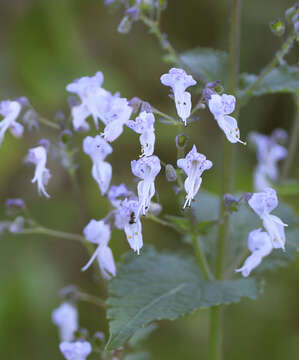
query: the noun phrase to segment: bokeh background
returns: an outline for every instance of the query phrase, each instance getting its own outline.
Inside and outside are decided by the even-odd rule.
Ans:
[[[175,114],[174,106],[168,96],[168,89],[161,85],[159,79],[161,74],[168,71],[169,66],[163,62],[161,50],[156,40],[142,24],[135,24],[130,34],[121,36],[116,29],[122,17],[122,11],[113,13],[99,0],[0,0],[0,99],[10,99],[26,95],[38,112],[49,119],[54,119],[58,110],[69,116],[65,86],[75,78],[102,70],[105,76],[104,86],[111,91],[119,91],[127,98],[138,96],[164,111]],[[89,256],[80,244],[43,236],[10,236],[0,236],[0,358],[8,360],[44,360],[63,359],[58,349],[58,333],[51,321],[51,311],[60,304],[59,290],[68,284],[75,284],[85,291],[102,297],[106,296],[105,284],[96,282],[92,269],[83,274],[80,269]],[[53,175],[49,186],[50,200],[38,197],[35,186],[30,183],[33,168],[24,165],[23,160],[28,148],[32,146],[43,136],[57,142],[54,132],[42,127],[42,133],[28,133],[20,140],[7,136],[0,150],[0,218],[4,217],[4,201],[10,197],[23,197],[37,221],[51,228],[79,233],[90,218],[101,219],[109,209],[106,199],[101,198],[97,185],[90,176],[91,161],[81,150],[82,135],[75,137],[80,150],[77,155],[79,181],[88,217],[82,218],[78,204],[73,195],[68,174],[56,160],[49,160],[49,167]],[[299,355],[299,261],[269,276],[265,292],[257,302],[246,301],[227,309],[225,317],[225,359],[235,360],[264,359],[297,359]],[[200,45],[225,50],[227,46],[228,14],[228,1],[191,0],[187,1],[170,0],[162,22],[163,30],[177,49],[181,51]],[[289,0],[274,0],[268,1],[252,0],[244,2],[242,14],[241,55],[241,71],[257,73],[271,58],[281,41],[269,31],[268,22],[283,15],[285,9],[294,3]],[[194,315],[173,322],[163,321],[146,343],[154,360],[207,359],[208,311],[199,311]],[[278,126],[290,131],[294,112],[294,103],[290,95],[271,95],[252,100],[242,111],[239,125],[243,139],[252,130],[269,133]],[[202,111],[200,120],[187,129],[191,138],[215,165],[214,171],[207,172],[204,177],[204,188],[215,192],[219,184],[219,167],[221,162],[220,131],[208,112]],[[135,187],[129,164],[139,153],[138,137],[127,128],[122,137],[114,143],[114,152],[109,160],[114,166],[113,184],[124,182]],[[157,225],[144,221],[144,241],[160,248],[174,249],[185,246],[176,234]],[[237,189],[247,191],[252,190],[252,173],[255,163],[255,153],[248,148],[237,145]],[[175,136],[176,129],[164,124],[156,124],[157,152],[162,159],[174,164],[176,159]],[[80,324],[91,331],[103,331],[108,334],[104,311],[91,304],[79,303]],[[174,199],[172,188],[161,175],[156,183],[165,213],[177,213],[179,208]],[[122,233],[114,231],[112,244],[117,260],[128,248]],[[298,157],[292,172],[292,178],[298,177]],[[298,197],[284,199],[296,207]],[[288,58],[292,64],[296,61],[295,51]]]

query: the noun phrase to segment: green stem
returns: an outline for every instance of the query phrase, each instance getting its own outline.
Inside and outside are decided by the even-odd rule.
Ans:
[[[44,125],[45,125],[53,129],[57,130],[61,130],[61,127],[56,123],[50,121],[45,118],[38,115],[38,121]]]
[[[100,307],[104,309],[108,308],[104,300],[95,296],[81,292],[77,292],[76,294],[78,298],[79,301],[83,301],[86,302],[91,303]]]
[[[294,32],[292,32],[286,39],[282,44],[281,48],[277,51],[272,61],[265,67],[252,85],[247,89],[245,93],[240,100],[239,104],[239,108],[240,108],[245,105],[246,105],[253,95],[254,91],[262,82],[266,76],[272,70],[276,67],[277,64],[281,62],[291,49],[296,38],[296,36]]]
[[[174,125],[176,126],[180,126],[181,122],[181,121],[176,120],[175,118],[162,112],[159,110],[153,107],[152,108],[153,113],[158,115],[164,118],[170,122]]]
[[[148,213],[146,216],[146,219],[148,219],[161,225],[171,228],[176,231],[181,233],[175,225],[164,220],[152,214]]]
[[[193,234],[192,236],[192,240],[195,254],[200,265],[202,271],[204,275],[207,280],[212,280],[214,277],[211,271],[208,263],[204,253],[201,248],[198,240],[198,236],[197,234]]]
[[[220,280],[223,276],[223,272],[228,234],[229,226],[229,218],[225,212],[225,207],[223,201],[223,195],[228,192],[232,192],[234,185],[234,154],[232,146],[236,146],[229,143],[223,136],[224,146],[223,144],[222,185],[220,196],[220,214],[219,218],[223,219],[219,226],[218,235],[218,245],[216,263],[216,278]],[[229,39],[229,94],[235,94],[237,88],[239,73],[240,43],[240,31],[241,9],[241,0],[232,0],[230,17],[231,21]],[[222,359],[222,352],[223,310],[223,306],[216,306],[211,308],[210,313],[210,360],[218,360]]]
[[[86,241],[84,237],[78,234],[73,233],[69,233],[61,231],[59,231],[43,227],[44,226],[38,226],[38,227],[30,229],[25,229],[18,233],[18,234],[22,235],[23,234],[41,234],[51,236],[58,238],[71,240],[76,241],[78,241],[86,245]]]
[[[193,73],[194,77],[198,78],[201,82],[204,79],[197,74],[194,74],[192,70],[182,61],[172,45],[170,43],[164,36],[162,32],[160,30],[159,23],[150,19],[150,18],[141,15],[141,19],[145,25],[149,28],[151,32],[155,35],[159,42],[162,49],[166,51],[169,55],[180,67],[184,68],[189,72]]]
[[[299,141],[299,95],[294,95],[296,110],[294,121],[291,138],[290,141],[288,151],[288,155],[283,165],[281,179],[280,177],[280,182],[281,182],[287,179],[289,172],[294,161],[295,156]]]

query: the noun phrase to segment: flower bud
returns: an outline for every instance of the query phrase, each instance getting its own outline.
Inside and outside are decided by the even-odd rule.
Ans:
[[[6,210],[8,215],[14,214],[21,211],[26,207],[25,203],[22,199],[18,198],[13,198],[15,199],[7,199],[5,203]]]
[[[232,195],[230,194],[226,194],[223,196],[223,200],[226,208],[229,212],[237,211],[238,200]]]
[[[136,97],[133,97],[128,103],[131,108],[133,108],[132,114],[133,112],[133,114],[138,112],[140,106],[142,102],[140,98]]]
[[[298,14],[299,6],[299,2],[296,3],[296,4],[285,11],[285,17],[290,24],[292,21],[292,19],[297,12]]]
[[[183,134],[180,134],[176,136],[176,147],[181,149],[185,148],[188,142],[188,138],[187,136]]]
[[[132,16],[126,15],[121,21],[117,29],[119,33],[126,34],[131,30],[133,21],[131,17]]]
[[[19,233],[20,232],[24,229],[24,222],[25,222],[23,217],[22,216],[18,216],[10,225],[9,228],[9,232],[15,234]]]
[[[165,172],[166,178],[168,182],[172,182],[177,180],[177,174],[175,169],[172,164],[167,164],[165,168]]]
[[[130,16],[133,21],[139,20],[138,19],[138,18],[140,14],[140,10],[137,6],[133,6],[129,8],[125,11],[125,14]]]
[[[278,19],[273,21],[269,24],[271,32],[275,35],[280,37],[281,36],[285,33],[285,25],[283,21],[284,20]]]
[[[65,145],[69,142],[72,137],[72,132],[69,130],[63,130],[60,134],[60,139],[61,143]]]
[[[149,212],[153,215],[158,216],[161,212],[162,211],[162,207],[159,203],[151,202],[150,201]]]

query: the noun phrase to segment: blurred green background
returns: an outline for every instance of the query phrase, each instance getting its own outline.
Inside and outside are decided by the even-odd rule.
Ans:
[[[174,106],[168,96],[168,90],[159,83],[160,74],[168,71],[168,65],[162,62],[162,53],[155,39],[141,24],[135,24],[130,35],[120,35],[116,29],[122,17],[122,12],[111,13],[101,0],[1,0],[0,23],[0,99],[9,99],[24,95],[28,97],[36,110],[51,120],[60,109],[68,116],[66,85],[76,78],[102,70],[105,77],[104,87],[112,91],[119,91],[127,98],[138,96],[164,111],[175,114]],[[58,333],[51,321],[51,312],[59,303],[59,290],[69,284],[77,284],[83,291],[106,297],[105,283],[96,283],[92,269],[83,274],[80,269],[89,256],[80,244],[39,236],[1,236],[0,271],[0,358],[8,360],[45,360],[62,359],[58,349]],[[227,360],[272,359],[299,359],[299,262],[270,276],[265,291],[257,302],[247,301],[227,308],[225,319],[225,354]],[[35,217],[47,227],[80,233],[87,220],[81,218],[72,193],[68,173],[56,162],[50,159],[49,164],[53,176],[49,186],[50,200],[39,198],[31,180],[33,169],[24,165],[23,160],[28,148],[36,144],[40,137],[46,137],[56,142],[55,133],[42,127],[42,133],[27,133],[21,141],[7,136],[0,150],[0,200],[2,205],[8,197],[23,197]],[[227,46],[228,14],[228,1],[191,0],[187,1],[170,0],[162,20],[163,30],[177,49],[181,51],[200,45],[225,50]],[[283,15],[285,9],[294,3],[289,0],[274,0],[268,1],[252,0],[244,2],[242,13],[241,56],[241,70],[255,73],[270,60],[281,41],[269,32],[268,22]],[[198,311],[195,315],[172,322],[164,321],[146,343],[154,359],[207,359],[208,311]],[[278,126],[290,131],[294,109],[292,97],[288,95],[273,95],[254,99],[242,111],[239,124],[243,140],[252,129],[268,134]],[[219,185],[219,168],[221,161],[220,141],[221,134],[208,112],[202,111],[200,120],[187,129],[192,141],[215,165],[214,170],[204,175],[204,187],[214,192]],[[114,143],[114,152],[109,160],[114,166],[113,184],[124,182],[134,188],[135,184],[130,173],[129,161],[138,157],[139,147],[137,135],[126,128],[124,135]],[[90,176],[91,161],[81,151],[77,156],[79,179],[89,218],[103,218],[109,209],[107,201],[101,198],[97,185]],[[144,241],[160,248],[173,249],[184,246],[176,234],[159,226],[144,221]],[[237,145],[238,190],[251,191],[255,154],[247,148]],[[162,159],[175,164],[176,152],[174,139],[176,130],[164,124],[156,124],[157,152]],[[91,331],[108,331],[104,312],[93,305],[79,303],[80,324]],[[165,213],[177,214],[179,208],[175,201],[171,187],[161,175],[156,183]],[[116,230],[113,234],[112,246],[117,258],[129,248],[123,234]],[[299,166],[292,169],[292,177],[298,177]],[[297,60],[294,51],[288,58],[292,64]],[[296,206],[299,197],[285,200]],[[4,208],[1,204],[0,215],[4,218]]]

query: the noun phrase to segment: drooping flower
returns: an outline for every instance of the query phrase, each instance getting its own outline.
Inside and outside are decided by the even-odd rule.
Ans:
[[[40,146],[33,148],[29,149],[28,153],[25,159],[25,161],[35,164],[35,171],[34,176],[32,180],[32,184],[33,183],[37,182],[39,195],[43,194],[48,198],[50,197],[48,193],[46,192],[45,187],[48,183],[49,180],[51,176],[50,172],[48,168],[46,168],[47,156],[47,151],[45,146],[41,145]]]
[[[194,198],[199,190],[202,182],[202,175],[203,171],[210,169],[213,165],[211,161],[206,159],[206,157],[202,154],[197,152],[196,146],[194,144],[192,150],[187,154],[185,158],[177,160],[177,166],[182,169],[186,173],[187,177],[184,184],[185,189],[187,194],[186,196],[186,200],[183,207],[191,206],[191,202]]]
[[[64,302],[56,309],[52,313],[52,319],[53,323],[59,327],[60,337],[61,341],[74,341],[74,334],[78,328],[78,313],[77,308],[68,302]]]
[[[154,115],[145,111],[142,111],[135,121],[130,120],[125,124],[130,128],[137,133],[141,134],[140,138],[141,150],[142,156],[150,156],[154,154],[155,136],[154,124],[155,120]]]
[[[84,229],[83,232],[86,240],[98,245],[98,246],[94,253],[86,265],[82,268],[82,272],[83,271],[87,270],[95,259],[97,258],[101,272],[103,278],[107,279],[111,279],[111,277],[116,275],[116,268],[114,260],[112,251],[108,245],[111,235],[110,226],[102,220],[98,221],[94,220],[91,220]]]
[[[248,248],[251,252],[251,254],[245,261],[241,268],[234,270],[237,272],[241,272],[244,277],[248,277],[252,270],[256,268],[262,261],[263,258],[271,253],[272,249],[273,249],[271,240],[269,234],[266,232],[262,232],[260,228],[250,232],[248,238]]]
[[[120,229],[124,229],[129,244],[132,249],[139,255],[141,249],[143,245],[142,226],[139,215],[139,208],[140,206],[138,201],[125,199],[126,200],[122,201],[119,207],[116,219],[116,226]]]
[[[208,101],[208,105],[211,112],[215,118],[219,126],[225,134],[227,139],[232,143],[241,142],[239,143],[247,144],[240,140],[240,134],[238,126],[236,119],[228,115],[233,112],[235,108],[236,100],[234,96],[225,94],[221,95],[217,94],[212,94],[210,100]]]
[[[108,194],[108,198],[111,204],[116,208],[118,208],[123,200],[126,198],[130,198],[131,199],[136,197],[134,193],[126,187],[126,185],[122,183],[121,185],[115,186],[115,185],[110,187]]]
[[[90,343],[86,341],[79,340],[75,342],[62,342],[59,347],[61,352],[66,360],[86,360],[86,359],[92,351],[92,347]]]
[[[94,179],[98,184],[99,187],[102,194],[103,195],[108,191],[112,175],[112,167],[109,163],[104,161],[107,156],[112,153],[113,149],[100,135],[93,137],[88,136],[84,139],[83,144],[83,149],[85,153],[91,157],[93,163],[92,168],[92,175]]]
[[[102,88],[102,86],[104,79],[102,72],[97,72],[95,75],[90,77],[86,76],[75,80],[71,83],[66,86],[66,90],[77,95],[80,98],[81,102],[80,104],[73,107],[72,108],[73,125],[75,130],[78,131],[78,130],[85,131],[89,130],[89,125],[86,120],[87,117],[92,116],[95,124],[96,128],[98,128],[98,122],[100,115],[98,109],[98,101],[103,97],[107,96],[108,92]]]
[[[191,113],[191,106],[192,108],[191,100],[191,96],[189,92],[185,92],[187,88],[196,84],[196,82],[191,75],[187,75],[183,69],[175,68],[171,68],[167,74],[163,74],[160,79],[163,85],[171,87],[173,91],[174,95],[175,103],[177,112],[179,117],[180,117],[186,126],[187,120]]]
[[[21,110],[21,106],[19,102],[6,100],[7,101],[4,101],[0,102],[0,114],[5,118],[0,121],[0,147],[2,143],[6,132],[9,129],[13,136],[17,138],[21,137],[23,133],[24,128],[21,124],[16,121],[19,115]]]
[[[156,177],[161,170],[161,166],[160,161],[158,157],[154,155],[151,156],[142,158],[138,160],[133,160],[131,163],[131,168],[134,175],[142,180],[138,182],[138,188],[137,186],[138,192],[139,205],[138,216],[141,211],[144,216],[149,208],[151,200],[155,193],[155,186],[154,182]]]
[[[286,241],[284,228],[288,224],[284,224],[280,218],[274,215],[270,214],[278,205],[278,200],[277,195],[275,190],[270,188],[266,188],[263,192],[255,193],[251,197],[248,202],[249,205],[263,221],[263,225],[266,231],[268,232],[273,248],[280,248],[284,250]]]
[[[112,142],[118,138],[122,134],[124,125],[128,122],[132,113],[133,109],[129,104],[127,98],[120,98],[118,93],[116,94],[107,96],[104,100],[99,103],[100,117],[104,124],[105,124],[105,128],[103,133],[104,139],[108,142]]]
[[[285,138],[287,136],[284,130],[280,129],[276,129],[270,136],[259,134],[254,132],[250,134],[250,141],[256,145],[257,151],[257,157],[258,163],[256,168],[254,172],[254,186],[257,191],[262,191],[267,187],[271,186],[270,180],[274,182],[278,180],[279,173],[278,166],[278,162],[287,156],[287,149],[276,142],[278,139]]]

